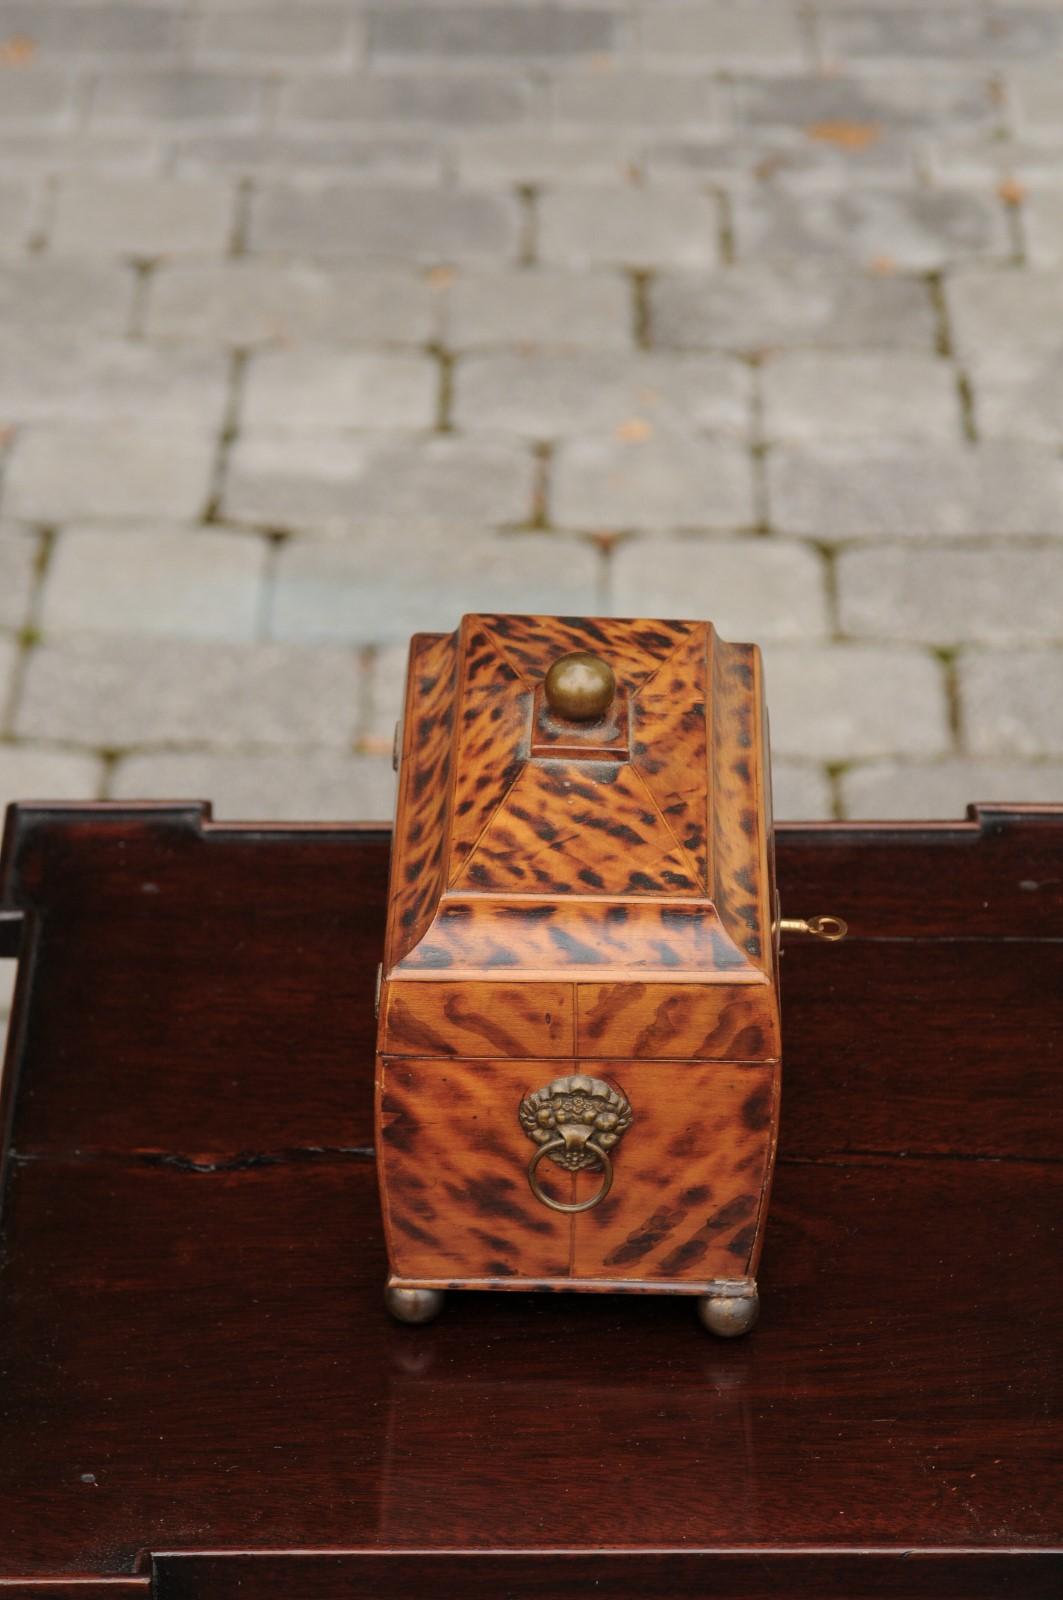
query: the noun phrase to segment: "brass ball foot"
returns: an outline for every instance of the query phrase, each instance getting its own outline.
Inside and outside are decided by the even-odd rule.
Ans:
[[[385,1289],[385,1303],[388,1310],[395,1319],[406,1324],[424,1324],[436,1319],[443,1307],[445,1296],[444,1291],[427,1288],[405,1288],[390,1286]]]
[[[755,1289],[751,1294],[739,1296],[709,1295],[698,1297],[697,1306],[699,1319],[707,1330],[720,1337],[729,1338],[737,1337],[747,1333],[755,1326],[759,1312],[759,1297]]]

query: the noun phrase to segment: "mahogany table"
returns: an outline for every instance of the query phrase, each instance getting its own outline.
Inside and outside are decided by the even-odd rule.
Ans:
[[[387,1318],[371,1138],[373,990],[390,840],[384,827],[221,826],[201,806],[14,807],[0,867],[0,951],[21,957],[4,1083],[5,1161],[0,1319],[0,1598],[158,1595],[165,1600],[337,1600],[337,1596],[610,1597],[1057,1597],[1063,1589],[1058,1352],[1063,1297],[1058,1252],[1063,994],[1063,809],[980,808],[961,824],[781,826],[777,864],[786,913],[841,912],[853,932],[836,948],[790,942],[783,959],[787,1051],[782,1146],[761,1274],[762,1323],[747,1341],[713,1341],[683,1299],[454,1294],[437,1325],[404,1329]]]

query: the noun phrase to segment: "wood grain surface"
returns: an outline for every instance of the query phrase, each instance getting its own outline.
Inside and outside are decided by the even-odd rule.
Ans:
[[[966,824],[779,828],[777,862],[785,912],[841,911],[854,933],[837,951],[791,943],[781,963],[788,1062],[779,1156],[764,1254],[762,1323],[748,1340],[723,1345],[699,1333],[686,1302],[655,1297],[455,1295],[432,1328],[398,1328],[380,1305],[386,1265],[371,1146],[373,980],[384,928],[386,830],[214,827],[193,806],[21,809],[10,820],[0,878],[8,950],[20,921],[22,961],[3,1095],[9,1121],[0,1278],[3,1450],[0,1454],[0,1593],[99,1594],[148,1587],[171,1600],[338,1600],[353,1593],[578,1596],[597,1586],[633,1596],[1046,1597],[1060,1591],[1061,1134],[1063,811],[989,808]]]

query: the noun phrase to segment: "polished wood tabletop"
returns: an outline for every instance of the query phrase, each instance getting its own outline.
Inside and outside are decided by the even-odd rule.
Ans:
[[[785,1057],[781,1147],[761,1269],[762,1321],[748,1340],[715,1341],[699,1329],[689,1302],[652,1297],[455,1293],[432,1327],[398,1327],[381,1304],[385,1267],[372,1148],[373,985],[382,934],[389,837],[384,827],[230,826],[196,806],[51,806],[10,812],[0,877],[0,951],[21,960],[3,1084],[5,1151],[0,1284],[0,1597],[153,1594],[178,1600],[331,1600],[341,1596],[826,1596],[1058,1596],[1063,1586],[1060,1399],[1063,998],[1063,808],[984,808],[961,824],[780,826],[777,871],[786,915],[843,914],[852,934],[836,947],[788,941],[782,962]]]

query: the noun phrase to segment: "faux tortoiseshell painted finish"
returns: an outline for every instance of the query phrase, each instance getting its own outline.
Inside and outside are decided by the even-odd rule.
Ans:
[[[411,647],[385,971],[425,972],[554,968],[577,977],[581,968],[658,971],[670,980],[773,976],[765,779],[761,752],[760,655],[753,646],[726,644],[704,623],[487,616],[465,618],[456,636],[417,635]],[[556,759],[532,755],[535,693],[554,658],[571,649],[599,650],[613,667],[628,705],[627,759],[618,759],[614,748]],[[587,937],[588,924],[601,930],[603,948]]]
[[[514,1059],[573,1055],[576,1050],[573,985],[566,983],[508,983],[496,982],[437,982],[412,985],[394,984],[389,987],[383,1033],[386,1054],[475,1057],[505,1055]]]
[[[573,1219],[573,1276],[586,1278],[692,1281],[695,1288],[705,1280],[751,1276],[755,1272],[762,1212],[771,1171],[778,1079],[773,1065],[624,1062],[605,1074],[619,1079],[635,1114],[626,1142],[637,1127],[641,1136],[638,1146],[617,1155],[617,1183],[601,1205]],[[579,1198],[592,1192],[595,1173],[576,1174]]]
[[[412,642],[407,684],[404,750],[401,771],[401,797],[397,812],[385,951],[385,969],[418,943],[435,913],[444,887],[444,856],[450,794],[457,644],[456,636],[416,636]]]
[[[713,769],[715,777],[712,838],[715,895],[718,912],[737,943],[758,965],[765,959],[771,917],[768,872],[760,868],[767,854],[767,833],[770,814],[770,784],[754,781],[766,761],[759,653],[753,645],[733,645],[713,653],[713,701],[716,711],[713,729]]]
[[[770,1170],[777,1080],[772,1065],[607,1062],[595,1071],[628,1098],[634,1120],[619,1149],[615,1187],[598,1208],[575,1215],[561,1215],[535,1201],[523,1176],[530,1148],[514,1113],[524,1093],[579,1065],[550,1061],[389,1059],[380,1109],[380,1161],[393,1271],[401,1280],[497,1287],[497,1279],[588,1280],[613,1290],[627,1281],[689,1284],[692,1293],[706,1280],[750,1275]],[[585,1199],[599,1186],[600,1174],[592,1170],[570,1173],[543,1165],[540,1181],[557,1199]]]
[[[646,984],[630,981],[621,983],[577,985],[577,1053],[582,1059],[603,1056],[637,1059],[764,1061],[779,1056],[778,1012],[767,1003],[762,987],[748,986]]]
[[[712,1279],[748,1277],[755,1270],[775,1148],[780,1056],[768,787],[759,654],[754,646],[726,644],[707,623],[492,616],[467,616],[455,636],[418,635],[411,646],[378,1039],[378,1114],[383,1202],[394,1282],[460,1286],[574,1286],[698,1293]],[[582,1214],[556,1214],[533,1197],[524,1174],[532,1149],[515,1115],[522,1096],[565,1073],[591,1070],[630,1097],[635,1119],[617,1154],[614,1188],[602,1204]],[[618,699],[599,725],[565,728],[543,710],[542,681],[556,657],[581,648],[601,654],[617,675]],[[548,1191],[570,1203],[590,1196],[602,1175],[539,1170]]]
[[[517,1108],[526,1090],[550,1081],[561,1069],[556,1060],[534,1063],[506,1060],[449,1061],[408,1059],[388,1061],[379,1104],[380,1169],[391,1270],[403,1279],[443,1279],[447,1281],[517,1277],[562,1280],[570,1273],[572,1218],[544,1207],[534,1198],[523,1176],[530,1148],[517,1120]],[[547,1191],[567,1199],[575,1175],[553,1170],[542,1178]]]
[[[551,897],[578,893],[622,897],[696,895],[700,886],[667,821],[650,794],[644,778],[633,763],[528,760],[482,834],[461,873],[451,881],[456,889],[506,895],[536,894]]]

